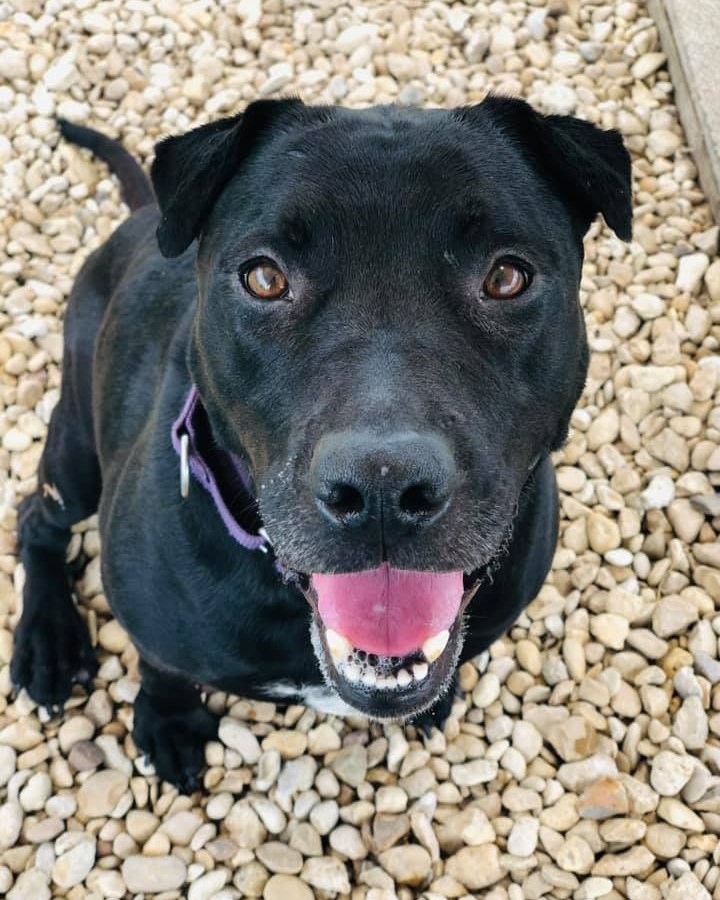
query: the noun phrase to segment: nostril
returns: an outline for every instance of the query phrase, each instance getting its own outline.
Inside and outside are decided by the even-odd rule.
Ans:
[[[323,496],[319,498],[325,507],[337,518],[345,518],[362,514],[365,508],[365,501],[361,492],[351,484],[338,483],[332,485]]]
[[[446,501],[446,496],[439,496],[433,486],[425,482],[421,482],[410,486],[401,493],[398,504],[400,509],[405,515],[414,519],[419,519],[433,515],[442,508]]]

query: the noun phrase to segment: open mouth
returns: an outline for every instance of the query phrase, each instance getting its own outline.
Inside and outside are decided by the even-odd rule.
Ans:
[[[376,568],[359,572],[334,574],[294,575],[313,609],[313,644],[326,680],[347,704],[374,718],[406,718],[420,713],[432,706],[451,683],[462,647],[463,633],[462,614],[477,588],[478,580],[463,575],[462,571],[440,573],[395,569],[385,563]]]

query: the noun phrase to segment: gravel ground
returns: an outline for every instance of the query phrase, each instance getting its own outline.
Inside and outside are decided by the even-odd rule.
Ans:
[[[286,900],[344,895],[371,900],[483,896],[489,900],[627,898],[638,900],[720,899],[720,617],[714,610],[720,595],[720,501],[712,486],[720,481],[720,266],[717,234],[684,142],[655,29],[641,2],[502,0],[465,6],[443,2],[343,4],[337,0],[243,0],[218,4],[172,0],[0,0],[0,148],[3,239],[0,243],[0,583],[0,894],[16,900],[116,898],[160,891],[163,898],[258,897]],[[562,533],[552,572],[542,593],[488,657],[462,666],[463,691],[444,732],[427,740],[408,730],[214,694],[209,703],[225,716],[218,741],[207,746],[206,792],[185,798],[157,780],[138,757],[129,733],[137,684],[137,654],[110,615],[99,578],[97,529],[92,521],[79,528],[72,548],[92,558],[77,590],[102,662],[92,697],[74,697],[64,718],[49,722],[25,695],[12,700],[8,669],[22,581],[14,553],[15,503],[35,487],[35,468],[59,386],[63,303],[81,263],[126,214],[107,170],[73,148],[58,145],[54,114],[102,126],[148,162],[157,138],[238,109],[255,97],[296,91],[307,101],[452,105],[480,100],[489,88],[524,96],[546,111],[572,113],[621,130],[634,156],[635,240],[626,247],[598,223],[590,230],[582,288],[592,351],[589,381],[566,448],[556,455],[562,498]]]

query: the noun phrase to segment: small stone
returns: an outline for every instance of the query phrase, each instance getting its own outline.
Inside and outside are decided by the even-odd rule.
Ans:
[[[375,796],[375,805],[378,812],[383,813],[395,813],[404,812],[407,807],[408,799],[406,794],[401,788],[390,785],[380,787]]]
[[[218,731],[219,738],[225,745],[239,754],[246,765],[255,765],[260,758],[262,752],[258,740],[246,726],[234,719],[226,716],[221,719]]]
[[[311,886],[319,890],[346,894],[350,892],[350,885],[346,869],[342,862],[335,858],[323,856],[306,860],[302,869],[301,878]]]
[[[602,820],[621,815],[627,814],[629,807],[627,794],[622,784],[612,777],[605,777],[596,781],[585,790],[578,800],[577,809],[582,818],[596,820]]]
[[[186,864],[177,856],[167,855],[165,856],[131,856],[124,860],[122,867],[122,876],[128,890],[132,893],[158,893],[177,890],[185,883],[187,872]]]
[[[587,522],[587,528],[588,538],[590,545],[593,550],[601,555],[619,546],[621,541],[620,531],[615,521],[599,513],[592,512],[588,517]]]
[[[291,875],[300,873],[303,865],[303,860],[300,852],[279,841],[272,841],[261,845],[256,849],[255,853],[260,862],[271,872]]]
[[[715,303],[720,302],[720,260],[715,260],[708,268],[705,272],[704,276],[705,286],[709,295],[711,300]]]
[[[128,777],[121,772],[113,770],[103,770],[92,775],[81,786],[77,794],[78,811],[80,815],[86,819],[110,815],[118,802],[128,787]]]
[[[583,759],[593,752],[597,743],[597,736],[594,728],[587,720],[579,716],[572,716],[550,728],[546,736],[553,748],[563,761],[568,762],[577,761]]]
[[[16,751],[10,746],[0,744],[0,787],[5,786],[16,770]]]
[[[335,48],[337,52],[347,55],[351,54],[360,47],[372,42],[376,38],[378,31],[378,26],[373,24],[358,24],[349,26],[338,35],[335,41]]]
[[[584,839],[576,835],[569,836],[558,850],[555,859],[558,866],[565,871],[584,875],[590,873],[595,859],[595,855],[592,849]]]
[[[668,157],[673,155],[679,148],[682,142],[680,137],[676,133],[666,129],[659,129],[648,134],[647,141],[648,149],[655,155],[661,157]]]
[[[503,878],[506,870],[502,864],[498,848],[491,843],[475,847],[464,847],[455,854],[447,859],[445,866],[446,874],[454,878],[470,891],[482,890],[493,885]]]
[[[631,69],[631,73],[633,77],[639,80],[647,78],[665,64],[666,58],[664,54],[660,52],[650,52],[642,55],[633,65]]]
[[[500,695],[501,687],[500,682],[496,674],[491,672],[485,672],[479,679],[473,690],[472,695],[473,704],[478,708],[485,709],[497,700]]]
[[[58,731],[58,738],[62,752],[67,754],[78,741],[89,741],[93,736],[95,732],[95,727],[94,723],[84,716],[75,716],[63,722]]]
[[[540,104],[549,114],[570,115],[575,111],[578,101],[576,93],[569,85],[558,82],[553,82],[542,90],[540,97]]]
[[[691,294],[695,294],[699,291],[703,281],[703,277],[708,269],[710,262],[709,258],[706,254],[698,252],[685,255],[680,257],[678,264],[678,268],[676,280],[676,285],[680,290]]]
[[[468,787],[492,781],[496,777],[498,770],[498,764],[495,760],[481,759],[476,759],[467,763],[454,765],[451,767],[450,774],[452,780],[456,785]]]
[[[52,881],[62,889],[67,889],[79,884],[87,877],[94,864],[96,856],[96,843],[94,838],[82,840],[72,848],[58,857],[52,868]]]
[[[686,843],[686,836],[682,831],[663,822],[649,825],[645,838],[645,842],[648,848],[654,855],[663,859],[670,859],[678,856]]]
[[[630,628],[628,620],[622,616],[612,613],[603,613],[592,617],[590,623],[590,630],[593,636],[605,646],[619,651],[624,647]]]
[[[672,502],[668,509],[667,516],[677,536],[686,543],[690,544],[696,540],[705,521],[704,515],[693,507],[688,499],[677,499]]]
[[[368,853],[359,830],[353,826],[349,825],[340,825],[331,832],[329,836],[329,841],[330,847],[338,853],[347,858],[353,860],[360,860],[365,859]]]
[[[24,817],[22,808],[16,801],[8,801],[0,807],[0,852],[7,850],[15,845],[20,835]]]
[[[662,796],[674,796],[679,794],[691,778],[695,765],[691,757],[682,755],[666,750],[662,750],[652,759],[650,773],[650,782],[653,788]]]
[[[701,698],[696,696],[690,696],[685,699],[675,715],[672,728],[673,732],[688,750],[700,750],[704,748],[708,739],[709,729],[707,715],[704,710]]]
[[[602,777],[616,777],[619,771],[613,759],[603,754],[599,753],[579,761],[566,763],[559,768],[556,776],[558,780],[567,790],[578,793],[585,789],[591,783]]]
[[[615,441],[619,435],[620,425],[619,416],[617,411],[614,407],[610,406],[604,409],[595,417],[586,433],[586,438],[588,446],[590,450],[597,450],[604,445]]]
[[[602,857],[592,868],[592,874],[596,876],[619,877],[631,875],[640,875],[650,870],[654,863],[654,858],[648,849],[639,845],[623,853],[608,854]]]
[[[301,732],[283,729],[272,732],[265,737],[262,742],[262,751],[277,750],[283,759],[294,759],[302,755],[307,750],[307,736]]]
[[[660,599],[657,603],[653,612],[652,623],[653,631],[659,638],[667,638],[685,632],[697,621],[699,616],[697,607],[684,597],[677,595],[671,595]]]
[[[667,891],[664,895],[664,900],[711,900],[711,895],[693,872],[686,872],[670,885]]]
[[[539,676],[542,669],[542,661],[539,649],[532,641],[526,640],[521,640],[516,643],[515,649],[516,657],[520,666],[534,676]]]
[[[263,900],[314,900],[314,895],[312,890],[302,881],[296,877],[285,875],[273,875],[266,883],[263,890]]]
[[[660,799],[657,809],[657,815],[667,823],[683,831],[688,831],[698,833],[702,833],[705,829],[703,821],[699,816],[676,798],[666,797]]]
[[[28,71],[27,56],[24,52],[7,47],[0,52],[0,77],[7,80],[20,79],[24,79],[28,77]]]
[[[470,64],[476,64],[481,62],[487,54],[490,46],[490,34],[485,28],[473,30],[465,46],[465,57]]]
[[[228,879],[229,874],[227,870],[223,869],[216,869],[201,876],[191,883],[187,896],[187,900],[209,900],[216,897],[225,885]]]
[[[515,34],[510,28],[503,26],[493,28],[490,39],[490,53],[500,55],[507,53],[514,49],[516,44]]]
[[[203,823],[203,819],[196,813],[190,810],[183,810],[171,816],[163,822],[159,830],[163,834],[167,835],[172,844],[179,846],[189,846],[194,835]]]
[[[417,887],[424,883],[431,873],[431,857],[426,849],[417,845],[409,844],[392,848],[381,853],[378,858],[382,866],[397,883]]]
[[[340,780],[352,787],[358,787],[365,779],[367,771],[367,749],[359,744],[354,744],[339,751],[330,762],[330,767]]]
[[[52,783],[50,778],[45,772],[38,772],[31,776],[24,788],[20,791],[19,798],[20,803],[25,812],[36,812],[43,809],[52,792]]]
[[[103,763],[104,759],[104,755],[102,751],[93,741],[85,740],[81,740],[74,744],[68,756],[68,760],[71,766],[77,771],[90,771],[95,769]]]
[[[656,475],[651,479],[646,488],[640,495],[642,505],[645,510],[666,508],[675,499],[675,483],[671,477],[664,475]]]
[[[329,752],[339,749],[341,745],[341,740],[338,732],[327,723],[322,723],[315,728],[310,730],[308,734],[308,751],[314,755],[323,755]]]
[[[522,817],[515,822],[508,837],[507,847],[510,854],[519,857],[527,857],[532,855],[537,847],[539,828],[540,823],[537,819],[528,817]]]
[[[19,875],[12,888],[7,895],[7,900],[50,900],[51,894],[48,884],[48,877],[46,873],[38,868],[31,868]]]
[[[159,822],[157,816],[147,810],[142,810],[132,809],[127,815],[125,822],[126,829],[132,838],[140,844],[144,844],[158,828]]]
[[[101,647],[111,653],[118,655],[122,654],[128,645],[129,638],[126,632],[117,620],[112,619],[101,627],[98,633],[98,641]]]

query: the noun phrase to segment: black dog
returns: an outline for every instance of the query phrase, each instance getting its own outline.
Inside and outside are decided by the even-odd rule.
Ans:
[[[152,758],[160,776],[188,790],[195,785],[205,741],[216,733],[215,719],[200,702],[201,684],[248,696],[308,702],[337,712],[350,707],[375,717],[441,724],[448,712],[457,663],[477,654],[504,632],[539,589],[550,565],[557,534],[557,493],[549,452],[561,445],[586,375],[587,349],[578,294],[585,232],[598,211],[622,239],[631,232],[630,164],[619,135],[572,118],[539,115],[522,101],[492,97],[478,106],[453,110],[311,108],[296,100],[255,102],[243,113],[158,144],[151,185],[124,149],[93,131],[63,123],[68,138],[92,149],[119,174],[134,215],[89,259],[79,276],[67,309],[62,397],[52,419],[36,492],[21,506],[20,547],[27,578],[11,676],[41,705],[62,705],[76,680],[89,680],[96,662],[74,602],[64,556],[72,525],[99,509],[105,592],[141,654],[142,687],[135,704],[135,740]]]

